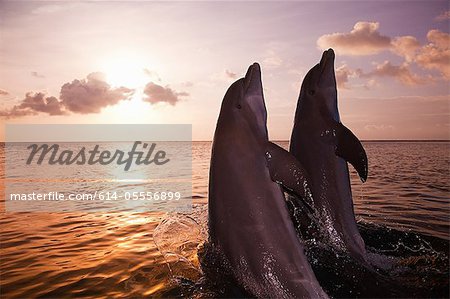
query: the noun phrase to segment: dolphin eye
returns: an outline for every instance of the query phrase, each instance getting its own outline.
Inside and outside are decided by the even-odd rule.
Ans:
[[[310,95],[314,95],[315,94],[315,90],[310,90],[309,93]]]
[[[243,107],[239,104],[238,103],[236,107],[239,109],[241,109]]]

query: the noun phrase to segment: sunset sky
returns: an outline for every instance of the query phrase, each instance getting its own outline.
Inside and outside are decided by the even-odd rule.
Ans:
[[[336,51],[336,70],[341,121],[361,139],[450,139],[450,113],[449,91],[450,69],[449,5],[447,1],[431,1],[237,2],[62,2],[0,1],[0,119],[1,123],[102,123],[182,123],[193,124],[193,140],[212,140],[223,95],[230,84],[244,75],[248,66],[255,61],[261,63],[268,116],[269,137],[274,140],[289,139],[300,85],[306,72],[320,60],[322,50],[331,47]],[[0,129],[0,140],[4,139],[4,125]]]

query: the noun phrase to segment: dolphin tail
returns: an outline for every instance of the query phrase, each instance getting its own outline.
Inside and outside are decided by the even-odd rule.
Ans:
[[[335,151],[336,155],[342,158],[348,162],[356,169],[361,180],[363,182],[367,181],[368,171],[368,161],[366,153],[361,143],[357,137],[346,127],[342,123],[338,123],[336,128],[337,146]]]

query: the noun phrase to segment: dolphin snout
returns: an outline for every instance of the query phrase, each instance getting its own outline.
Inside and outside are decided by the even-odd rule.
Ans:
[[[335,54],[333,48],[332,50],[331,48],[325,51],[324,51],[320,62],[319,64],[322,72],[327,68],[333,67],[334,65]]]
[[[250,65],[246,74],[244,78],[244,91],[247,92],[250,88],[255,87],[259,87],[260,83],[261,71],[261,69],[259,64],[255,62],[251,65]]]

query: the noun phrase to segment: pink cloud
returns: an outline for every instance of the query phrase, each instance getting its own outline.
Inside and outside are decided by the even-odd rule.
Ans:
[[[318,48],[326,49],[331,47],[335,49],[338,54],[353,55],[370,55],[378,53],[384,50],[390,46],[391,41],[390,37],[382,35],[378,32],[379,26],[379,22],[366,22],[362,21],[356,23],[353,28],[349,33],[334,33],[321,36],[317,41]]]
[[[415,37],[411,36],[401,36],[393,39],[391,44],[392,48],[391,50],[396,54],[405,58],[406,61],[412,61],[414,58],[418,49],[420,48],[420,44],[419,42]]]
[[[0,110],[0,117],[9,118],[14,118],[29,115],[35,115],[39,113],[44,113],[50,115],[64,115],[70,112],[82,114],[92,113],[96,113],[100,112],[102,108],[116,104],[120,101],[129,99],[134,90],[123,87],[113,88],[104,80],[103,74],[99,73],[90,73],[86,79],[79,80],[75,80],[62,86],[59,99],[53,96],[47,96],[41,92],[36,93],[30,92],[26,93],[25,97],[19,104],[14,106],[10,109]]]
[[[233,79],[237,78],[237,74],[228,70],[225,70],[225,73],[227,77]]]
[[[144,87],[144,93],[147,97],[143,99],[145,101],[154,104],[161,102],[164,102],[169,104],[174,105],[179,101],[180,101],[180,97],[186,96],[190,95],[186,92],[177,92],[172,89],[168,86],[164,87],[151,82]]]
[[[428,82],[428,79],[413,73],[409,68],[408,64],[396,65],[391,64],[389,61],[384,61],[383,63],[376,65],[375,69],[367,73],[361,73],[360,77],[364,78],[383,77],[392,77],[402,83],[406,85],[412,86]]]
[[[72,112],[84,114],[91,113],[99,113],[103,107],[114,105],[123,100],[129,100],[134,90],[125,87],[113,88],[106,82],[102,73],[90,73],[86,79],[78,80],[77,79],[69,83],[64,84],[61,89],[60,96],[63,105]]]
[[[40,78],[45,78],[45,76],[35,71],[31,72],[31,74],[33,77]]]
[[[354,77],[356,77],[360,75],[360,70],[353,70],[349,68],[346,64],[345,64],[341,66],[337,68],[336,67],[335,73],[337,84],[339,88],[346,89],[350,89],[350,87],[348,84],[349,78]]]
[[[21,102],[21,103],[8,110],[0,111],[0,116],[7,118],[12,118],[24,116],[29,115],[34,115],[40,112],[49,114],[50,115],[62,115],[66,113],[62,104],[57,98],[53,97],[48,97],[43,93],[39,92],[37,93],[33,93],[29,92]]]
[[[389,51],[405,59],[403,64],[396,66],[388,61],[377,65],[375,69],[364,74],[356,70],[352,70],[346,66],[336,69],[336,76],[341,88],[349,88],[348,82],[350,77],[364,77],[368,78],[381,77],[392,77],[404,84],[409,86],[435,81],[440,78],[435,78],[431,79],[431,75],[425,76],[421,76],[413,73],[410,69],[411,65],[415,64],[423,70],[437,70],[442,75],[441,79],[450,80],[450,34],[434,29],[429,31],[427,34],[428,43],[421,45],[415,36],[400,36],[392,38],[379,33],[379,22],[357,22],[354,26],[353,30],[347,33],[334,33],[321,36],[317,41],[318,46],[323,49],[333,47],[339,54],[356,56],[377,54],[383,51]]]
[[[428,69],[434,69],[439,71],[443,75],[446,80],[450,80],[450,35],[446,33],[442,32],[438,30],[430,30],[427,35],[429,43],[423,46],[415,58],[415,62],[422,67]]]
[[[445,11],[436,17],[437,22],[438,21],[442,21],[449,20],[450,18],[450,10],[446,10],[448,11]]]

